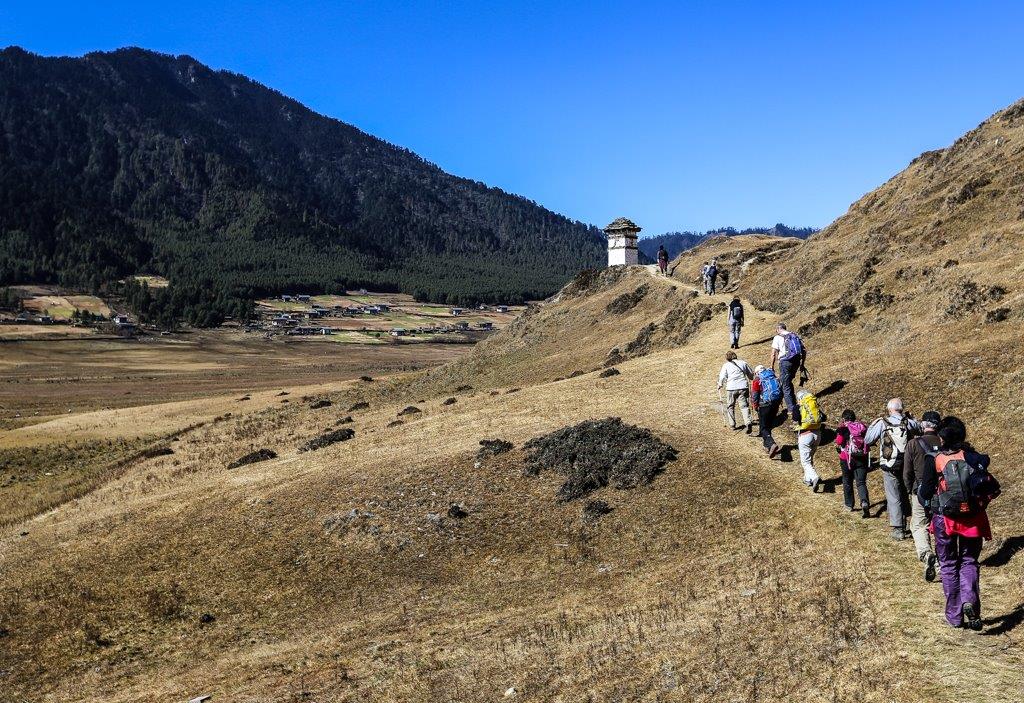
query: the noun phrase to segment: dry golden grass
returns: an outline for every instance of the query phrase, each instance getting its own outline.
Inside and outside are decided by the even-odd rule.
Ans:
[[[515,686],[518,700],[880,701],[995,700],[1018,685],[1015,648],[989,653],[976,637],[955,637],[942,627],[936,587],[920,583],[909,547],[884,543],[884,529],[842,515],[834,496],[811,496],[799,483],[796,465],[767,463],[754,441],[727,431],[713,409],[715,376],[726,341],[724,321],[708,322],[685,344],[619,363],[621,375],[601,380],[594,372],[557,382],[548,379],[601,363],[611,347],[628,341],[688,291],[638,269],[582,298],[549,304],[518,327],[542,350],[533,366],[507,335],[442,372],[369,384],[354,382],[331,391],[332,407],[314,410],[304,403],[250,405],[232,417],[182,434],[173,454],[139,462],[97,490],[9,532],[1,544],[0,626],[8,631],[0,662],[11,695],[49,700],[158,701],[212,692],[223,700],[493,700]],[[497,436],[517,443],[584,418],[613,416],[651,428],[682,453],[649,487],[598,493],[616,508],[595,525],[582,522],[579,503],[555,503],[556,476],[522,477],[519,450],[474,464],[476,442]],[[296,447],[352,413],[355,440],[299,455]],[[651,287],[643,302],[611,323],[602,320],[607,303],[645,283]],[[259,447],[273,448],[279,458],[229,471],[227,463]],[[766,337],[775,316],[750,310],[749,340]],[[938,653],[973,656],[970,676],[948,671]],[[477,378],[476,389],[458,392],[453,406],[440,404],[466,376]],[[410,401],[423,410],[398,427],[386,427]],[[457,367],[483,365],[488,358],[502,367],[480,377]],[[571,351],[558,349],[564,324],[574,333]],[[445,516],[451,502],[466,506],[464,521]],[[369,410],[347,412],[356,399],[369,399]],[[992,684],[983,691],[974,685],[980,675]]]

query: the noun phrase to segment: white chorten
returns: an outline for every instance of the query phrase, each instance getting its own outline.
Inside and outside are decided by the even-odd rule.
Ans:
[[[639,264],[637,244],[637,235],[642,229],[628,218],[620,217],[608,225],[604,229],[608,239],[608,266],[625,265],[635,265]]]

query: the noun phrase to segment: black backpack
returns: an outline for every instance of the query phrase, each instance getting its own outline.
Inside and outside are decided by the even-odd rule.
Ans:
[[[932,512],[951,518],[970,516],[983,510],[989,502],[1000,495],[1001,491],[999,483],[986,467],[972,464],[962,458],[949,458],[938,477],[938,485],[931,507]]]

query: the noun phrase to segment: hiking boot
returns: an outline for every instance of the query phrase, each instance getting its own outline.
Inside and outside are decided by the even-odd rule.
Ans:
[[[891,539],[898,541],[902,541],[906,539],[905,529],[898,527],[894,527],[891,531]]]
[[[753,425],[751,424],[747,424],[746,427],[745,434],[747,435],[751,435],[752,433],[752,429]]]
[[[870,518],[870,506],[866,504],[861,507],[862,515],[862,519],[866,519]]]
[[[966,626],[970,629],[975,631],[979,631],[983,628],[983,624],[978,613],[976,611],[973,604],[967,602],[963,607],[963,614]]]
[[[771,448],[769,449],[768,453],[769,459],[773,459],[781,452],[781,448],[778,444],[773,444]]]
[[[936,578],[936,563],[937,561],[935,553],[927,553],[922,560],[925,564],[923,574],[924,579],[928,582],[934,582]]]
[[[809,484],[811,488],[813,493],[817,493],[818,489],[821,479],[816,477]]]

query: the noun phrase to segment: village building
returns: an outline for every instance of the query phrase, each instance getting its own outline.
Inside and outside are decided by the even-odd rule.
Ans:
[[[639,262],[637,242],[637,235],[642,229],[626,217],[619,217],[604,228],[608,242],[608,266],[627,265],[637,265]]]
[[[496,306],[495,311],[499,313],[506,313],[509,311],[509,307],[505,305],[500,305]]]
[[[389,334],[393,337],[401,337],[406,336],[407,332],[404,328],[392,328]]]
[[[459,316],[463,314],[464,313],[464,309],[459,307],[454,307],[452,308],[451,308],[450,312],[452,316]]]

